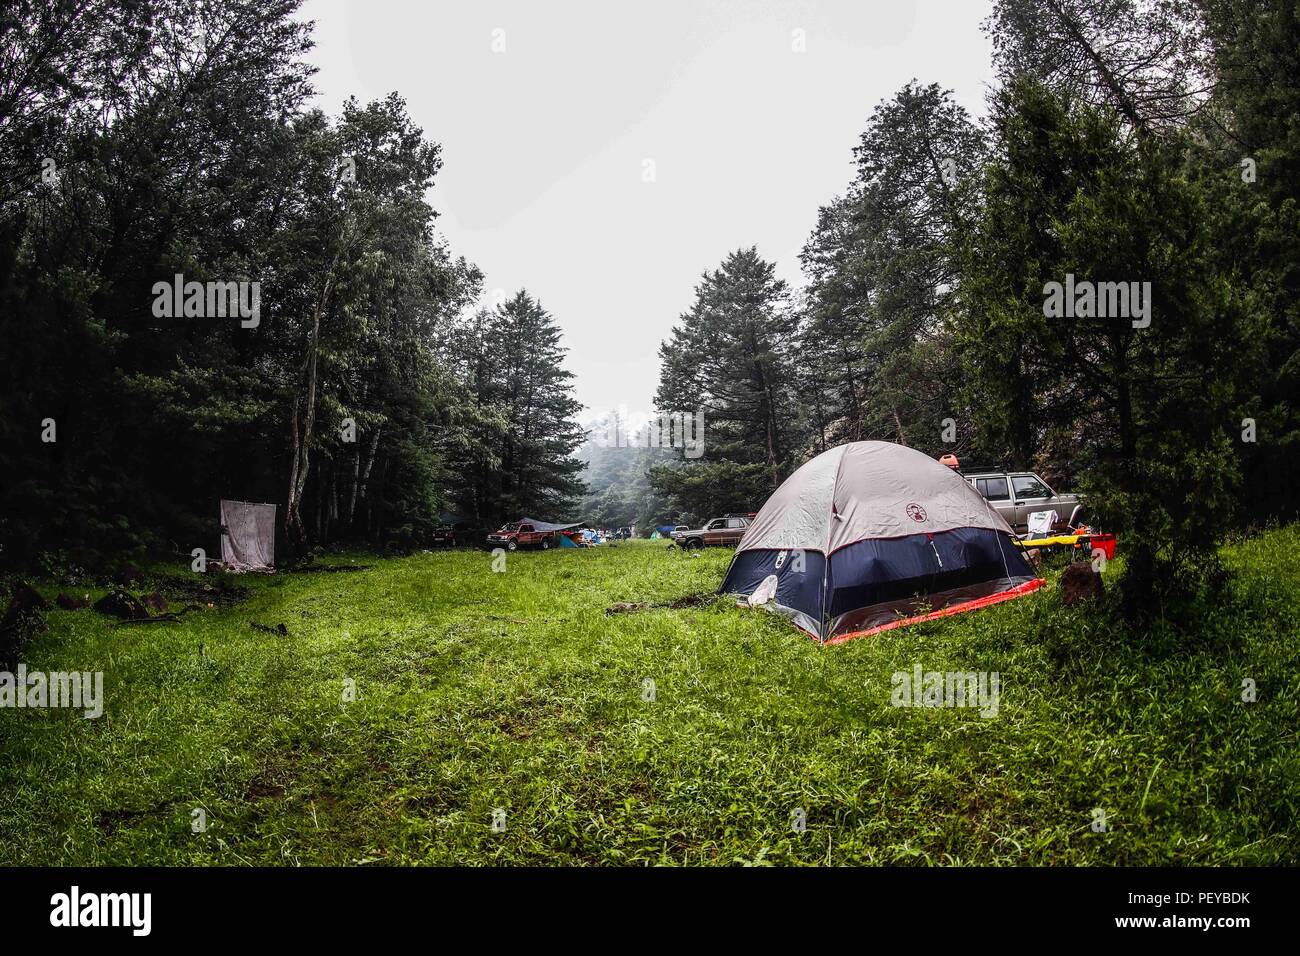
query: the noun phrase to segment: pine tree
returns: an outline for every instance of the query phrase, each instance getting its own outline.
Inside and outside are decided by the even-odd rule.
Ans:
[[[696,300],[660,348],[661,372],[655,403],[661,411],[694,415],[702,411],[705,431],[703,456],[693,461],[683,457],[676,466],[657,467],[651,472],[654,485],[690,513],[702,514],[723,508],[754,509],[778,485],[790,468],[797,416],[792,349],[797,320],[789,307],[787,283],[775,277],[775,265],[762,259],[753,247],[732,252],[714,272],[705,272],[696,288]]]
[[[494,309],[480,311],[460,334],[457,352],[474,397],[473,428],[478,433],[463,445],[468,455],[460,464],[458,482],[452,493],[463,512],[486,526],[526,514],[546,521],[572,517],[584,486],[579,476],[584,464],[572,455],[585,437],[575,420],[582,406],[572,396],[572,373],[564,368],[565,351],[560,344],[561,333],[553,317],[524,290]]]
[[[1241,443],[1247,479],[1244,499],[1249,517],[1256,521],[1300,516],[1300,492],[1294,479],[1296,455],[1300,453],[1300,121],[1300,7],[1260,0],[1203,0],[1207,35],[1212,39],[1216,82],[1210,107],[1195,128],[1200,181],[1218,215],[1216,244],[1223,270],[1236,270],[1251,289],[1268,320],[1263,345],[1266,356],[1256,392],[1241,407],[1241,419],[1254,422],[1255,440]]]
[[[955,362],[943,329],[943,315],[950,309],[957,271],[957,246],[976,199],[972,188],[984,151],[981,132],[945,90],[913,83],[876,108],[855,152],[859,173],[846,194],[824,209],[801,257],[810,281],[801,332],[804,360],[801,392],[814,396],[808,407],[817,449],[848,440],[887,439],[931,451],[965,450],[960,443],[944,441],[944,419],[965,420],[951,400]]]
[[[1029,80],[1020,80],[1007,90],[995,115],[998,148],[984,184],[985,210],[972,236],[954,323],[968,374],[968,396],[989,441],[1023,465],[1036,452],[1069,457],[1084,483],[1092,518],[1128,534],[1122,588],[1131,613],[1161,615],[1213,564],[1214,545],[1233,519],[1238,473],[1236,412],[1257,371],[1261,316],[1234,275],[1217,269],[1212,215],[1201,192],[1182,173],[1187,144],[1127,138],[1117,112],[1065,99]],[[1057,309],[1051,283],[1081,282],[1074,303]],[[1123,283],[1130,309],[1117,308],[1118,291],[1103,310],[1101,282]]]

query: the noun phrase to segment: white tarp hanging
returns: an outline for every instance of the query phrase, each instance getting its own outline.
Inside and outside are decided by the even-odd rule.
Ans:
[[[221,545],[222,561],[228,568],[239,571],[272,569],[274,564],[276,504],[271,504],[224,500],[220,501]]]

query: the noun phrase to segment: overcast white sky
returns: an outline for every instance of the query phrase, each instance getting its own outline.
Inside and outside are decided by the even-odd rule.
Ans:
[[[316,21],[314,62],[322,107],[335,115],[348,94],[367,102],[398,90],[427,137],[442,144],[445,165],[430,196],[452,251],[478,264],[486,274],[485,304],[497,290],[529,289],[561,324],[585,418],[624,404],[634,413],[650,409],[657,381],[657,347],[691,302],[697,277],[738,247],[754,244],[796,288],[801,283],[797,256],[823,204],[844,190],[852,175],[851,152],[873,107],[913,78],[946,86],[973,115],[983,115],[991,48],[978,27],[992,5],[986,0],[916,0],[912,2],[778,0],[657,0],[651,3],[476,0],[425,2],[417,0],[307,0],[300,16]],[[806,51],[795,53],[795,30],[803,30]],[[646,160],[653,160],[654,182],[644,182]]]

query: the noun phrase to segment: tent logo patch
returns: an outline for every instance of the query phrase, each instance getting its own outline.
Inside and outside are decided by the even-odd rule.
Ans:
[[[779,552],[774,563],[774,569],[780,571],[787,563],[787,556],[789,559],[789,565],[791,573],[802,574],[806,569],[806,555],[804,549],[792,549]]]
[[[919,522],[925,522],[927,519],[927,515],[923,507],[917,503],[913,502],[906,505],[906,514],[913,520]]]

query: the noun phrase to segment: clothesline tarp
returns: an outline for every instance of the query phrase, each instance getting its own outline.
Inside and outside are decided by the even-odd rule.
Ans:
[[[223,564],[232,570],[243,571],[255,570],[262,571],[274,569],[276,505],[221,499],[220,505],[221,551]]]

